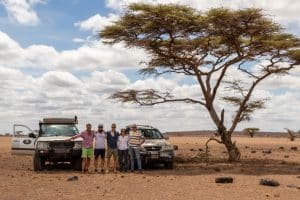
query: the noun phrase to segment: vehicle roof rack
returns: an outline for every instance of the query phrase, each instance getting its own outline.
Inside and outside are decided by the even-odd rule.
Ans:
[[[144,125],[136,124],[137,128],[143,128],[156,129],[156,128],[150,125]],[[133,126],[133,123],[132,125],[128,125],[127,127],[129,128]]]
[[[73,117],[75,118],[45,118],[41,121],[39,122],[42,124],[78,124],[77,116]]]

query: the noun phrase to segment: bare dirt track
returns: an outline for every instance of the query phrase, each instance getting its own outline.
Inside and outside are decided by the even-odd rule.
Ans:
[[[37,173],[32,170],[32,156],[14,156],[10,154],[10,137],[0,137],[0,199],[6,200],[57,199],[140,199],[237,199],[290,199],[300,200],[300,189],[286,187],[290,184],[300,186],[300,163],[300,138],[291,143],[287,138],[280,138],[262,137],[258,138],[238,137],[233,138],[242,152],[242,160],[238,163],[226,163],[227,155],[223,146],[214,142],[210,143],[210,154],[208,158],[201,149],[205,150],[206,137],[171,136],[170,141],[180,147],[176,154],[176,164],[174,170],[166,170],[162,168],[158,168],[147,170],[142,174],[129,173],[121,174],[96,174],[92,173],[86,175],[67,169],[55,169]],[[260,186],[258,181],[262,178],[272,178],[280,182],[281,186],[277,187]],[[215,184],[215,178],[220,176],[232,176],[234,180],[233,184]],[[78,176],[79,181],[66,181],[71,176]],[[268,154],[262,152],[270,149],[272,153]],[[297,151],[291,150],[291,147],[298,147]]]

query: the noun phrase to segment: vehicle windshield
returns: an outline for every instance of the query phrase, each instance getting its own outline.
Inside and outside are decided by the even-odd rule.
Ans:
[[[71,136],[75,135],[79,133],[77,127],[75,125],[69,124],[58,124],[60,125],[54,124],[43,124],[42,127],[42,131],[40,136],[47,136],[45,137],[52,136]]]
[[[145,138],[146,139],[163,139],[163,137],[161,133],[156,129],[143,129],[141,130],[140,130],[143,135]]]

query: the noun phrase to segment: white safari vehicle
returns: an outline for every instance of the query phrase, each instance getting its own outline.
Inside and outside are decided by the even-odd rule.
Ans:
[[[33,156],[33,166],[35,171],[40,171],[44,169],[46,163],[49,164],[55,164],[61,162],[68,162],[73,165],[74,170],[81,170],[82,167],[81,162],[81,155],[82,139],[78,138],[72,141],[66,140],[72,136],[78,134],[78,130],[76,126],[77,122],[77,118],[76,116],[73,118],[45,118],[39,122],[39,128],[38,132],[34,132],[28,127],[24,125],[19,124],[15,124],[13,128],[14,130],[12,141],[11,150],[12,154],[21,154],[25,155],[32,154]]]
[[[145,139],[145,143],[142,146],[140,153],[142,161],[146,166],[152,163],[159,163],[164,164],[165,168],[170,169],[172,169],[174,165],[174,145],[167,141],[170,138],[166,135],[163,135],[157,128],[147,125],[135,125],[137,126],[137,130],[141,132]],[[130,130],[132,125],[128,125],[126,128],[128,134]]]

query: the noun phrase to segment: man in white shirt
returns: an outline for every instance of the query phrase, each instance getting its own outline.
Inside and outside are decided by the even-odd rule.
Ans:
[[[119,167],[121,172],[127,172],[128,166],[128,140],[129,138],[127,134],[126,136],[126,132],[125,129],[121,129],[121,133],[119,137],[118,138],[117,147],[118,145],[118,149]]]
[[[98,130],[95,134],[95,143],[94,158],[94,162],[95,172],[99,171],[98,170],[98,159],[100,155],[100,169],[102,173],[104,172],[105,154],[105,146],[106,134],[104,130],[103,129],[103,125],[101,124],[99,125],[98,126]]]

